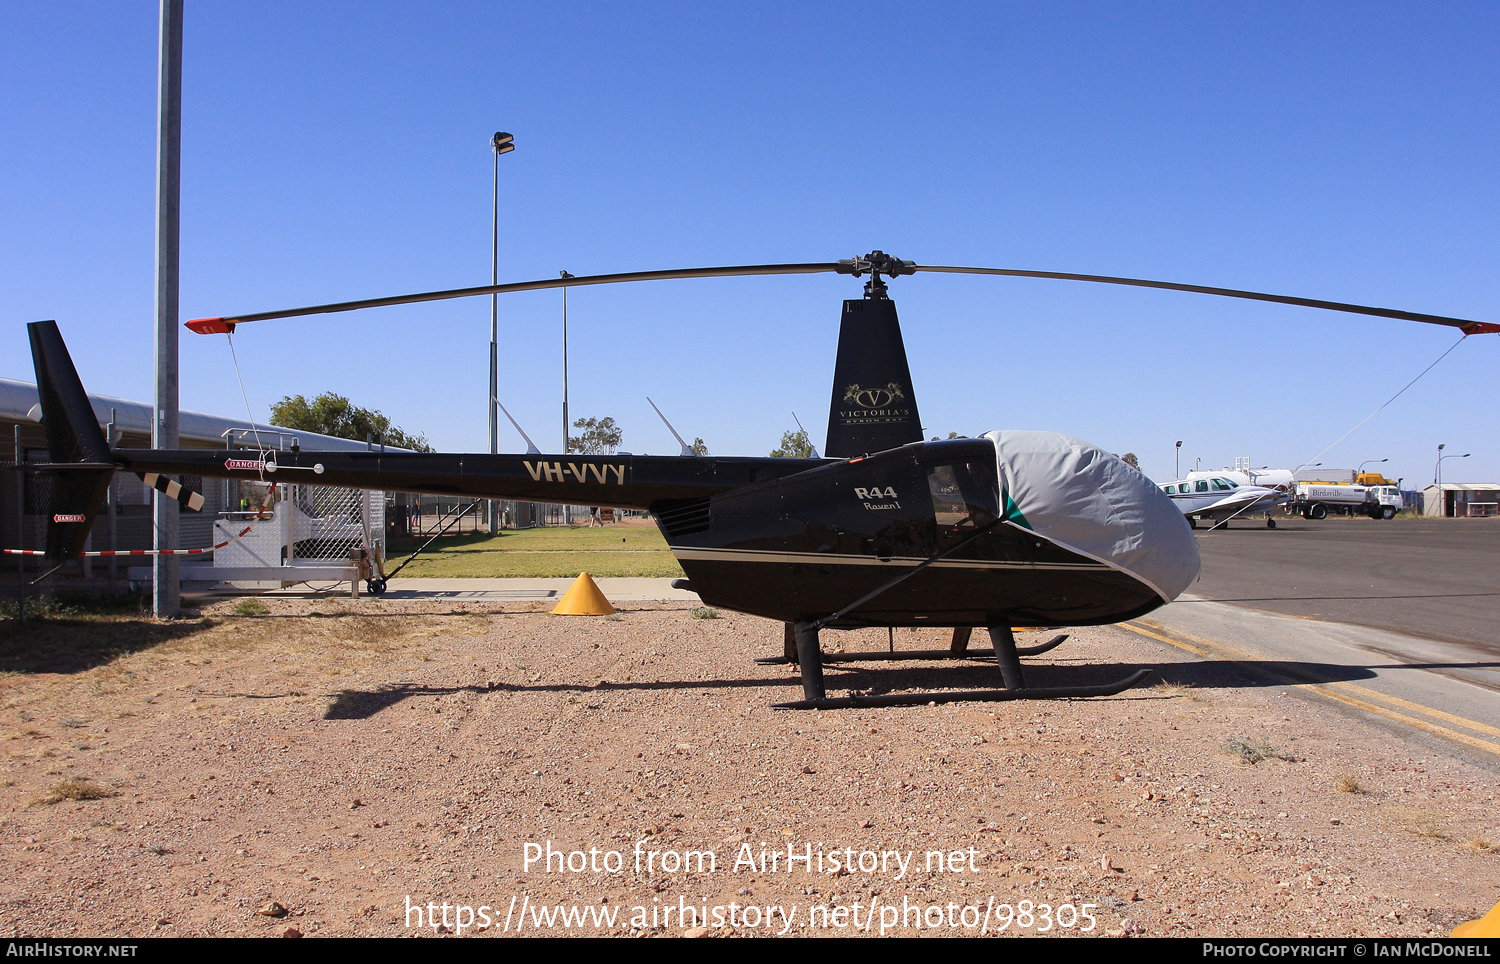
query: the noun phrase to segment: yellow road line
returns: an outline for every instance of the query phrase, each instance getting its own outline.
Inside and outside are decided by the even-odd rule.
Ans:
[[[1179,641],[1153,631],[1127,623],[1120,623],[1120,627],[1128,630],[1163,642],[1196,655],[1208,655],[1208,650]]]
[[[1500,743],[1496,743],[1373,704],[1355,696],[1336,691],[1332,687],[1356,691],[1360,696],[1380,700],[1481,732],[1500,736],[1500,729],[1350,683],[1338,682],[1327,684],[1310,683],[1268,668],[1263,665],[1254,667],[1244,665],[1243,654],[1232,647],[1183,633],[1202,645],[1184,642],[1158,632],[1127,623],[1117,624],[1132,632],[1158,640],[1195,655],[1208,656],[1216,650],[1234,658],[1229,660],[1249,672],[1257,672],[1305,689],[1310,689],[1328,698],[1466,745],[1500,755]]]
[[[1480,732],[1500,737],[1500,728],[1487,725],[1377,691],[1344,682],[1335,682],[1325,685],[1357,689],[1367,695],[1387,703],[1415,711]]]
[[[1333,691],[1322,685],[1313,685],[1312,689],[1329,698],[1414,727],[1434,735],[1441,736],[1483,750],[1500,755],[1500,744],[1481,739],[1437,724],[1431,723],[1342,694]],[[1474,725],[1466,720],[1465,725]],[[1423,712],[1431,712],[1424,707]]]

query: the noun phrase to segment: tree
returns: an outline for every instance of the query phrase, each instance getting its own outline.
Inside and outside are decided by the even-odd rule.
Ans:
[[[391,423],[390,419],[379,411],[353,405],[348,398],[332,392],[325,392],[310,401],[302,395],[286,396],[272,405],[270,423],[274,425],[336,437],[361,441],[370,438],[392,446],[423,452],[434,451],[424,435],[410,435]]]
[[[701,437],[695,437],[695,440],[689,448],[693,455],[698,456],[707,456],[709,452],[707,445]]]
[[[1123,456],[1121,458],[1125,463],[1140,472],[1140,468],[1137,456],[1132,452],[1128,452]]]
[[[602,419],[584,418],[577,419],[573,424],[573,428],[581,430],[581,434],[577,436],[570,436],[568,440],[568,449],[570,453],[588,454],[593,455],[614,453],[622,441],[623,433],[611,416]]]
[[[784,432],[779,448],[769,453],[771,457],[804,458],[811,458],[813,453],[813,446],[806,432],[802,430]]]

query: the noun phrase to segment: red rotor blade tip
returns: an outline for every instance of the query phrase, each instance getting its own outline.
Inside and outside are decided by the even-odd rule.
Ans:
[[[1500,333],[1500,324],[1477,322],[1472,322],[1462,326],[1461,329],[1467,335],[1473,335],[1487,333]]]
[[[232,332],[235,326],[233,322],[226,322],[223,318],[217,317],[192,319],[186,322],[184,326],[198,334],[216,334]]]

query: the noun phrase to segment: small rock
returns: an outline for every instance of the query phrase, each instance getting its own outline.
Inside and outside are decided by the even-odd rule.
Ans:
[[[738,890],[738,894],[741,896],[748,896],[752,895],[752,890],[747,887],[743,887]]]
[[[276,918],[286,916],[288,912],[287,908],[278,902],[273,900],[268,902],[259,908],[257,914],[261,916],[266,916]]]
[[[709,929],[704,926],[696,926],[684,930],[682,934],[683,938],[700,938],[707,937],[709,933]]]
[[[873,827],[873,822],[867,819],[859,822],[859,827],[862,829],[868,829]]]
[[[353,810],[365,805],[361,799],[355,798],[350,804],[349,809]]]
[[[303,937],[303,933],[298,929],[294,927],[289,927],[280,935],[284,938],[299,938]]]
[[[1330,824],[1336,826],[1340,825],[1342,821],[1338,818],[1330,818]]]

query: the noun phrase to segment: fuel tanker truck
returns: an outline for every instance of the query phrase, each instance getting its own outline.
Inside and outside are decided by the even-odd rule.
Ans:
[[[1349,515],[1363,515],[1373,519],[1392,519],[1405,505],[1400,493],[1399,480],[1392,481],[1377,473],[1362,473],[1349,482],[1313,481],[1295,481],[1285,509],[1290,514],[1299,514],[1308,519],[1323,519],[1330,513]]]

